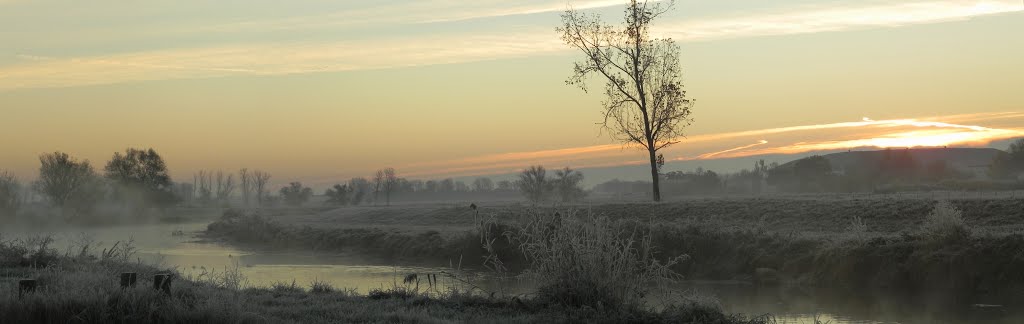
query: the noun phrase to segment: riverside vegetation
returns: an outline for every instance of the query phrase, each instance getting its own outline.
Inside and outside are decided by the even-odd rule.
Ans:
[[[533,255],[550,254],[558,257],[535,259],[529,271],[539,275],[563,274],[543,285],[536,296],[523,298],[481,293],[468,284],[441,290],[431,283],[436,281],[436,275],[426,275],[428,284],[421,289],[420,280],[413,274],[391,287],[374,290],[364,295],[317,280],[306,286],[293,281],[277,283],[267,287],[250,287],[237,267],[182,276],[175,270],[133,261],[134,249],[131,242],[120,242],[98,253],[89,241],[82,242],[61,253],[48,245],[53,241],[46,237],[14,240],[0,239],[0,318],[14,322],[51,323],[81,322],[88,323],[288,323],[364,322],[369,323],[417,322],[421,323],[476,322],[531,323],[537,322],[734,323],[766,323],[775,321],[769,317],[746,319],[740,316],[723,314],[719,306],[697,299],[686,299],[659,309],[648,307],[642,300],[652,282],[674,279],[667,268],[671,263],[662,263],[651,257],[650,237],[638,236],[636,241],[625,239],[607,222],[595,222],[576,232],[562,232],[556,223],[548,222],[523,235],[528,244],[522,247]],[[169,273],[177,277],[169,293],[152,289],[151,277],[158,273]],[[123,272],[136,272],[140,279],[137,285],[127,288],[118,286],[117,275]],[[33,292],[19,293],[16,282],[20,278],[33,278],[39,285]],[[238,220],[244,217],[229,212],[225,218]],[[491,239],[485,236],[476,238],[477,243]],[[565,225],[581,225],[570,220]],[[563,234],[550,235],[549,229]]]
[[[424,212],[426,220],[410,215],[409,223],[431,223],[430,218],[442,219],[456,230],[444,231],[373,227],[370,223],[330,227],[330,217],[321,215],[320,225],[312,226],[300,216],[231,212],[209,226],[208,234],[231,242],[264,248],[354,252],[446,266],[452,260],[501,260],[500,268],[513,274],[536,269],[537,257],[521,247],[538,242],[530,236],[543,221],[575,222],[571,230],[596,221],[615,229],[621,239],[633,239],[632,249],[648,250],[659,266],[690,279],[786,282],[801,285],[825,285],[841,289],[896,289],[912,293],[944,292],[967,296],[1024,288],[1024,236],[1020,230],[1024,222],[1024,201],[1012,199],[979,199],[944,201],[902,199],[854,200],[766,199],[713,199],[664,204],[613,204],[594,206],[585,212],[567,213],[557,208],[508,207],[484,209],[480,213],[491,216],[473,218],[477,213],[467,208],[442,207],[437,211]],[[587,238],[597,234],[584,231],[578,234]],[[358,216],[335,221],[358,220]],[[487,226],[478,225],[486,217]],[[481,244],[481,235],[489,240]]]

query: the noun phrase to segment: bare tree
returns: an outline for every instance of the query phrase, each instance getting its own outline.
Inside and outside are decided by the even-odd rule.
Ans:
[[[694,101],[686,97],[681,78],[679,63],[679,48],[672,39],[659,39],[650,37],[649,28],[653,20],[670,9],[675,2],[652,4],[647,1],[630,0],[626,8],[624,25],[616,27],[603,23],[599,16],[569,9],[562,16],[562,27],[557,29],[566,44],[582,52],[586,59],[575,63],[574,73],[566,82],[587,90],[585,80],[592,75],[598,75],[605,80],[604,125],[614,139],[647,150],[650,161],[654,201],[660,201],[658,162],[664,160],[657,151],[678,142],[683,135],[682,130],[692,122],[690,114]]]
[[[213,178],[213,174],[211,171],[201,170],[196,174],[194,176],[194,182],[193,186],[196,191],[200,204],[208,206],[213,203],[214,197]]]
[[[243,200],[243,204],[247,207],[249,206],[251,193],[253,188],[252,177],[247,168],[243,168],[239,170],[240,188]]]
[[[267,190],[267,185],[271,176],[269,173],[259,170],[255,170],[252,174],[252,183],[258,206],[263,206],[264,199],[269,193]]]
[[[230,173],[226,174],[220,171],[218,171],[216,175],[216,195],[217,199],[221,204],[226,205],[229,203],[230,197],[235,188],[234,175]]]
[[[544,167],[539,165],[537,166],[532,166],[524,170],[520,173],[519,178],[516,182],[516,186],[530,202],[537,203],[543,201],[549,191],[551,186],[546,176],[546,171]]]
[[[373,179],[374,189],[373,188],[374,200],[374,205],[377,205],[378,201],[378,197],[384,185],[386,175],[383,169],[380,169],[375,172]]]
[[[391,194],[397,186],[399,180],[397,176],[394,168],[389,167],[382,170],[384,178],[383,189],[385,194],[386,200],[386,205],[389,206],[390,204],[390,198]]]
[[[17,212],[20,207],[22,200],[21,185],[14,175],[5,170],[0,170],[0,219],[7,217],[13,217]]]
[[[472,185],[473,191],[482,192],[489,192],[494,190],[494,182],[489,178],[485,177],[481,177],[474,180]]]
[[[367,179],[359,177],[361,178],[352,178],[349,182],[349,186],[352,191],[353,195],[352,200],[352,205],[358,205],[363,202],[363,200],[366,194],[370,189],[371,185]]]
[[[580,201],[586,194],[580,185],[584,177],[582,173],[565,166],[565,169],[555,170],[555,178],[553,181],[553,188],[563,203]]]

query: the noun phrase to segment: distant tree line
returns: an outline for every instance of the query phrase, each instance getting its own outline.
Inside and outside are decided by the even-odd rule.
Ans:
[[[1024,177],[1024,138],[1013,142],[1007,151],[996,155],[985,173],[990,179],[978,180],[976,174],[956,168],[942,159],[924,163],[915,159],[910,150],[902,149],[889,149],[881,151],[879,159],[838,166],[834,165],[825,157],[816,155],[800,159],[781,165],[777,163],[766,164],[764,160],[756,161],[752,169],[745,169],[735,173],[721,174],[700,168],[693,171],[672,171],[661,174],[663,193],[669,196],[711,194],[757,194],[769,189],[782,192],[858,192],[941,189],[946,190],[1018,188]],[[650,186],[650,182],[613,180],[596,185],[593,190],[603,194],[624,195],[634,193],[651,193],[644,186]]]

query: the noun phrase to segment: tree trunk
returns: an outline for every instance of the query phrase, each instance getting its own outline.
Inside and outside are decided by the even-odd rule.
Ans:
[[[653,196],[653,201],[657,202],[661,201],[659,178],[658,166],[657,165],[656,151],[652,149],[648,149],[649,153],[650,163],[651,168]]]

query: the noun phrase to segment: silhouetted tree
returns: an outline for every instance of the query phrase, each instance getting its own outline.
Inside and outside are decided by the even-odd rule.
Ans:
[[[686,97],[681,78],[679,63],[679,48],[672,39],[662,39],[652,38],[649,33],[651,22],[672,7],[674,2],[654,4],[643,1],[631,0],[626,7],[624,25],[617,27],[607,25],[601,21],[599,16],[570,9],[561,16],[563,25],[558,29],[565,43],[583,52],[585,59],[575,64],[574,73],[567,82],[588,90],[585,81],[589,75],[598,75],[605,80],[604,125],[616,140],[635,145],[647,150],[651,169],[653,196],[654,201],[660,201],[658,150],[676,143],[682,135],[682,130],[691,123],[690,114],[694,101]]]
[[[473,191],[482,192],[488,192],[494,190],[494,183],[490,178],[482,177],[480,178],[476,178],[473,182],[472,187]]]
[[[581,183],[584,178],[583,174],[578,171],[573,170],[568,167],[563,168],[565,169],[555,170],[555,178],[553,181],[554,190],[562,202],[576,202],[582,200],[585,194],[584,190],[581,187]]]
[[[243,168],[239,170],[240,188],[243,200],[243,206],[249,206],[250,202],[250,198],[253,190],[253,185],[252,176],[249,172],[247,168]]]
[[[205,206],[210,206],[213,202],[214,193],[213,184],[213,173],[205,170],[201,170],[196,174],[194,176],[194,184],[193,186],[196,192],[196,196],[201,204]]]
[[[256,196],[257,204],[262,207],[265,199],[269,194],[267,187],[266,189],[268,183],[271,176],[269,173],[259,170],[255,170],[252,174],[252,182],[254,193]]]
[[[1007,151],[1007,154],[998,154],[994,157],[989,169],[989,176],[996,179],[1003,179],[1010,178],[1019,173],[1024,172],[1024,138],[1015,141],[1010,145]]]
[[[546,176],[546,171],[543,166],[535,165],[524,170],[519,174],[519,178],[516,182],[516,186],[530,202],[537,203],[543,201],[550,190],[551,186]]]
[[[762,184],[767,176],[768,171],[769,167],[765,163],[763,159],[756,161],[752,172],[751,185],[751,191],[754,193],[760,193],[762,190]]]
[[[457,191],[456,190],[456,185],[453,179],[449,178],[447,178],[440,181],[438,191],[443,192],[448,192],[448,193]]]
[[[501,191],[511,191],[515,190],[513,182],[508,180],[502,180],[497,183],[496,190]]]
[[[440,187],[439,182],[434,180],[429,180],[424,183],[424,190],[428,192],[438,192]]]
[[[7,217],[12,217],[16,215],[21,205],[22,200],[21,195],[22,188],[20,182],[15,178],[13,174],[5,170],[0,170],[0,219]]]
[[[399,179],[394,168],[389,167],[384,169],[383,170],[384,181],[383,184],[383,190],[385,194],[386,201],[386,205],[389,206],[390,204],[390,199],[392,192],[394,192],[397,187],[399,183]]]
[[[335,184],[332,188],[328,188],[325,192],[325,196],[329,199],[324,203],[331,205],[340,206],[348,205],[350,201],[349,195],[352,190],[348,185],[340,184]]]
[[[145,150],[128,148],[123,155],[119,152],[115,152],[104,168],[106,177],[118,185],[115,192],[121,199],[130,200],[142,200],[138,203],[153,204],[160,206],[166,206],[176,203],[177,199],[171,191],[171,179],[168,173],[166,164],[160,155],[152,149]]]
[[[363,202],[364,198],[368,191],[372,189],[370,184],[368,180],[364,178],[352,178],[349,182],[349,186],[353,193],[352,205],[358,205]]]
[[[454,186],[454,191],[457,192],[468,192],[471,190],[469,186],[465,182],[461,181],[455,181]]]
[[[291,206],[300,206],[306,202],[312,197],[313,193],[312,189],[304,186],[299,182],[291,182],[289,186],[284,187],[280,189],[280,194],[285,203]]]
[[[50,201],[53,205],[78,212],[87,212],[95,205],[104,194],[102,184],[90,164],[87,160],[79,161],[62,152],[57,152],[40,155],[40,163],[39,178],[35,185],[37,190]]]
[[[230,197],[235,188],[234,178],[233,174],[226,174],[220,171],[218,171],[216,175],[216,196],[218,201],[223,205],[228,206]]]
[[[386,176],[383,169],[378,169],[375,173],[373,177],[373,202],[376,207],[379,201],[379,195],[383,188],[386,180]]]

